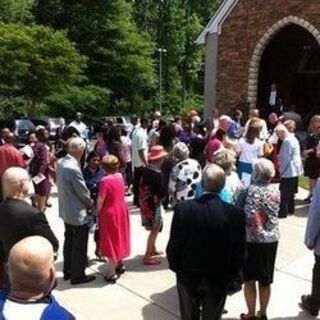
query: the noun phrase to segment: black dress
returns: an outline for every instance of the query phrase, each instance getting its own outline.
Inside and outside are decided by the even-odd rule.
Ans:
[[[306,146],[306,150],[315,148],[314,152],[308,156],[308,157],[305,162],[305,169],[304,167],[305,172],[305,176],[309,177],[311,179],[316,179],[319,177],[320,167],[320,160],[316,156],[316,149],[315,149],[318,145],[320,140],[320,135],[318,134],[311,134],[307,139],[305,144]]]

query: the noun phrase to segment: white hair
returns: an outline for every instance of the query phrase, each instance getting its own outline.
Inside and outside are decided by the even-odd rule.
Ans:
[[[226,176],[224,170],[219,166],[215,164],[211,164],[206,167],[203,171],[202,181],[203,187],[205,192],[219,192],[224,188],[225,184]]]
[[[221,117],[220,115],[219,121],[225,121],[232,122],[232,120],[230,116],[226,115],[222,115]]]
[[[73,137],[75,138],[71,138],[69,142],[69,152],[73,152],[83,150],[86,148],[86,144],[84,140],[82,138],[78,137]]]
[[[289,132],[286,126],[282,124],[279,124],[279,126],[278,124],[274,130],[277,134],[279,132],[283,132],[288,133]]]
[[[253,164],[252,180],[256,183],[269,183],[271,180],[275,175],[275,169],[274,165],[270,160],[263,158],[256,160]]]
[[[182,160],[186,160],[189,156],[190,151],[186,144],[182,142],[178,142],[173,148],[173,155],[178,159],[182,161]]]

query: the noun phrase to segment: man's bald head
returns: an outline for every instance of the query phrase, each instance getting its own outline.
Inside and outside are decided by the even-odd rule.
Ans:
[[[27,172],[25,169],[18,167],[11,167],[5,171],[2,177],[2,181],[4,193],[5,198],[6,197],[18,197],[20,198],[25,197],[28,195],[29,187],[29,177]]]
[[[4,129],[4,131],[2,131],[2,139],[3,139],[5,143],[13,143],[15,141],[15,137],[14,133],[13,133],[8,129]]]
[[[8,262],[8,274],[12,290],[41,294],[41,293],[45,294],[49,293],[53,285],[55,278],[54,258],[53,247],[47,239],[39,236],[31,236],[20,241],[13,246],[10,252]]]

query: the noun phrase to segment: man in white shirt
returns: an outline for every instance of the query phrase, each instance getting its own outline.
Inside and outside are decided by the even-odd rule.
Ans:
[[[88,137],[88,129],[86,124],[81,121],[82,119],[82,114],[79,112],[77,112],[75,118],[75,120],[70,123],[69,126],[74,128],[78,131],[81,138],[87,143]]]
[[[268,99],[268,115],[273,112],[277,114],[279,117],[283,112],[283,101],[279,94],[277,87],[278,86],[274,83],[272,83],[270,93]]]
[[[276,106],[277,100],[277,88],[275,83],[274,83],[271,85],[271,89],[269,99],[269,106],[272,107]]]
[[[141,118],[141,126],[135,129],[132,136],[132,162],[134,179],[133,180],[133,191],[134,195],[133,204],[139,207],[139,186],[141,178],[142,170],[147,164],[148,142],[147,127],[148,129],[149,122],[146,118]]]
[[[10,283],[10,291],[0,291],[0,318],[9,320],[20,319],[36,320],[45,319],[75,319],[77,318],[57,303],[51,294],[52,289],[55,284],[55,272],[53,248],[48,240],[39,236],[32,236],[23,239],[14,245],[11,250],[8,261],[8,272]]]

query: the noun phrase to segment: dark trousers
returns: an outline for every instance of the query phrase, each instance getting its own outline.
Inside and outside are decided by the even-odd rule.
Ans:
[[[126,181],[128,189],[131,187],[133,178],[132,167],[132,162],[130,162],[126,164],[125,173]]]
[[[182,280],[177,277],[177,288],[179,297],[180,311],[180,315],[182,320],[216,320],[221,319],[221,316],[226,299],[226,291],[209,283],[206,279],[198,280]]]
[[[287,217],[288,214],[293,214],[295,210],[294,198],[296,193],[297,193],[298,183],[298,177],[293,177],[295,178],[281,178],[280,185],[280,192],[281,196],[280,205],[279,217]]]
[[[64,257],[64,262],[63,271],[65,276],[69,276],[73,280],[77,280],[82,279],[85,275],[85,271],[87,263],[87,255],[88,233],[89,230],[87,225],[76,226],[67,224],[65,222],[65,238],[63,251]]]
[[[320,256],[315,255],[315,263],[313,268],[312,287],[311,300],[311,304],[317,308],[320,308]]]
[[[133,184],[133,195],[134,193],[133,200],[133,204],[137,206],[139,206],[139,191],[141,176],[142,178],[143,167],[136,167],[134,168],[133,177],[134,175]]]
[[[0,242],[0,289],[4,289],[8,288],[8,281],[7,274],[5,268],[5,259],[4,250]]]

